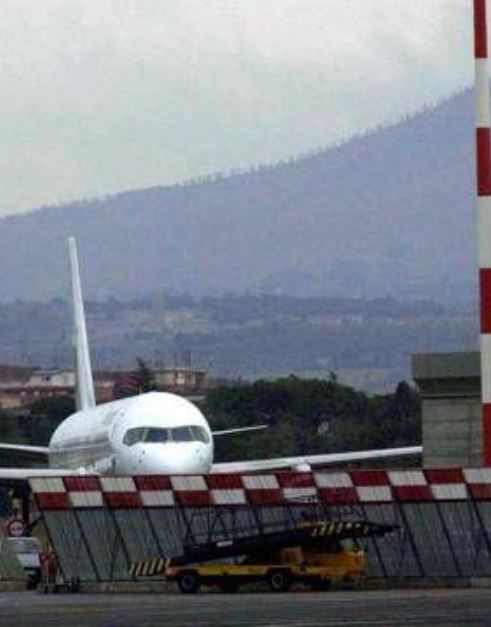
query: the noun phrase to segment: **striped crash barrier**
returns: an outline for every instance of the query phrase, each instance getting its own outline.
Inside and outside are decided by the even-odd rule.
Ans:
[[[226,474],[220,475],[105,477],[91,476],[71,476],[52,478],[31,478],[29,482],[39,511],[103,508],[115,510],[188,507],[217,507],[270,506],[321,503],[328,505],[365,505],[372,504],[480,500],[491,500],[491,468],[453,469],[365,470],[299,472],[280,472],[264,474]]]

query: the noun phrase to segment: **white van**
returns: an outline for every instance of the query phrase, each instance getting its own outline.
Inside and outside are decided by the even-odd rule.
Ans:
[[[34,537],[12,537],[8,539],[9,545],[13,550],[17,557],[26,575],[28,587],[33,588],[37,586],[41,578],[41,562],[40,558],[41,550],[41,544],[38,538]]]

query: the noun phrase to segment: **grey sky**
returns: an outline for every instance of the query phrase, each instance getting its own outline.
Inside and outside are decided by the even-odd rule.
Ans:
[[[359,130],[387,121],[472,83],[471,0],[223,0],[0,0],[0,215],[50,203],[173,182],[210,172],[272,161],[327,144]]]

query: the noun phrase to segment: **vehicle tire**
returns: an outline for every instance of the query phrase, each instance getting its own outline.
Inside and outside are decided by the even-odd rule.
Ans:
[[[37,584],[38,582],[34,576],[30,576],[27,578],[26,585],[26,589],[29,590],[33,590],[37,588]]]
[[[291,582],[291,578],[290,573],[286,570],[274,570],[269,572],[267,577],[269,585],[271,590],[275,592],[283,592],[289,589]]]
[[[200,590],[201,583],[199,575],[196,571],[191,570],[180,573],[177,578],[177,583],[179,588],[182,593],[189,594],[196,593]]]
[[[224,593],[236,593],[239,588],[239,582],[233,579],[228,577],[224,577],[218,584],[220,591]]]

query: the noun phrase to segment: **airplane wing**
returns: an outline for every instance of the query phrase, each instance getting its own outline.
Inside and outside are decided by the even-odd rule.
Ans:
[[[212,435],[215,437],[218,436],[234,434],[262,430],[268,428],[268,425],[258,425],[254,426],[242,427],[228,429],[224,430],[212,431]]]
[[[0,443],[0,468],[3,467],[46,467],[48,466],[48,447],[26,445],[22,444],[14,444]]]
[[[14,468],[23,467],[48,467],[48,447],[24,445],[20,444],[0,443],[0,467],[10,467]]]
[[[47,468],[48,462],[48,447],[36,446],[17,444],[0,443],[0,482],[5,481],[21,481],[32,476],[54,476],[67,473],[67,471],[60,469],[55,470]]]
[[[210,472],[214,473],[243,472],[280,469],[310,470],[312,466],[327,465],[363,460],[416,455],[422,454],[423,446],[413,446],[411,447],[405,447],[364,451],[358,451],[345,453],[323,454],[281,458],[232,462],[214,464]]]
[[[49,447],[33,446],[29,445],[13,444],[0,443],[0,453],[5,451],[10,452],[21,452],[30,453],[34,454],[47,456],[49,451]]]
[[[0,482],[5,481],[24,481],[29,478],[48,477],[57,477],[69,475],[80,475],[79,470],[60,468],[53,469],[51,468],[37,468],[33,467],[27,468],[0,468]]]
[[[0,465],[0,481],[21,481],[31,477],[56,477],[62,475],[67,475],[80,474],[79,470],[59,468],[53,469],[47,467],[49,447],[14,444],[0,443],[0,464],[8,464],[7,468]]]

